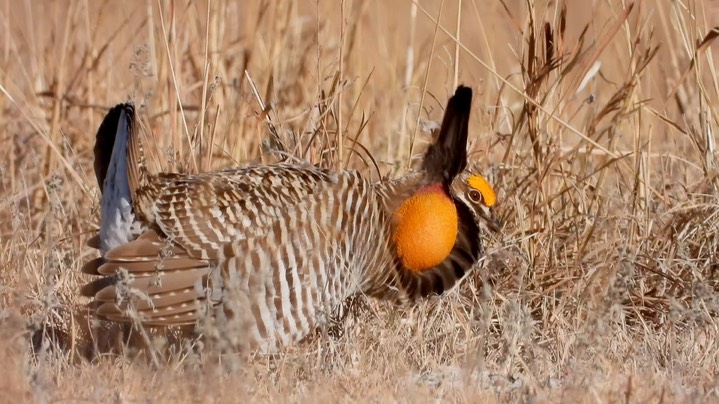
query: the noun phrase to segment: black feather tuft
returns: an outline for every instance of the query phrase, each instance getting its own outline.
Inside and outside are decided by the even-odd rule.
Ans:
[[[448,102],[439,134],[437,138],[427,151],[422,166],[423,170],[434,180],[448,183],[467,166],[467,152],[468,124],[471,110],[472,92],[471,88],[460,85]]]
[[[120,117],[122,112],[127,109],[133,109],[134,107],[131,103],[119,104],[109,110],[99,127],[96,136],[96,140],[94,148],[94,168],[99,187],[102,191],[104,182],[111,159]]]

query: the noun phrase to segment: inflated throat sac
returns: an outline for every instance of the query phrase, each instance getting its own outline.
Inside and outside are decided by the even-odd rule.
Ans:
[[[451,198],[440,184],[432,184],[422,188],[414,195],[402,203],[395,213],[395,230],[393,236],[393,240],[396,246],[396,250],[401,262],[407,269],[417,272],[428,270],[444,261],[449,255],[456,241],[458,228],[458,217],[456,205]]]

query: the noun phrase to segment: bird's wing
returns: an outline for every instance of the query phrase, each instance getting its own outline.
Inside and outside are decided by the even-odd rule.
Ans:
[[[235,240],[262,236],[272,227],[285,211],[299,205],[321,193],[330,193],[342,185],[343,174],[308,166],[302,167],[283,165],[251,167],[220,172],[171,177],[160,187],[161,191],[156,197],[152,208],[156,226],[167,238],[188,251],[191,256],[199,259],[213,260],[222,246]]]

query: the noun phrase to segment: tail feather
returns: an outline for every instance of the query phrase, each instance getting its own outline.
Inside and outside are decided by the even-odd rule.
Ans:
[[[137,191],[147,186],[148,182],[148,171],[146,165],[146,161],[143,148],[139,136],[134,107],[133,106],[130,113],[129,126],[129,131],[130,135],[128,143],[127,153],[128,169],[128,180],[133,199],[136,203],[141,202]]]
[[[450,99],[447,105],[439,134],[436,140],[427,150],[422,167],[429,177],[440,182],[449,182],[467,166],[467,152],[466,147],[468,135],[468,124],[470,115],[472,96],[471,88],[459,85],[455,93]]]
[[[135,215],[133,211],[133,185],[130,181],[131,174],[137,170],[132,161],[128,161],[128,146],[132,143],[134,128],[134,106],[130,103],[117,105],[108,112],[99,129],[96,137],[95,152],[95,168],[97,180],[102,191],[101,206],[102,206],[100,232],[98,245],[102,253],[127,242],[133,239],[137,232],[132,229],[135,222]]]
[[[96,134],[96,140],[94,148],[94,168],[99,188],[104,192],[103,186],[111,160],[115,143],[115,140],[121,116],[126,107],[126,104],[120,104],[110,109],[100,125]]]
[[[153,181],[153,177],[148,170],[143,147],[139,134],[139,128],[135,113],[134,106],[129,113],[128,126],[129,136],[126,157],[128,164],[127,178],[136,215],[142,220],[146,222],[154,222],[154,213],[152,208],[156,194],[159,190]]]

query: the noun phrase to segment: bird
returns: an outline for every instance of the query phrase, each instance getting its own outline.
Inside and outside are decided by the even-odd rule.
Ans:
[[[440,129],[425,152],[419,168],[395,179],[370,180],[356,170],[321,168],[309,163],[281,162],[196,173],[165,172],[152,174],[147,167],[134,104],[125,102],[110,109],[97,131],[94,168],[101,193],[100,229],[88,243],[100,251],[100,257],[86,263],[81,271],[95,278],[81,287],[80,293],[91,299],[88,307],[93,315],[102,320],[152,327],[195,326],[202,318],[243,319],[246,323],[241,340],[257,353],[270,354],[300,342],[330,316],[348,298],[361,294],[401,305],[450,290],[478,264],[484,254],[482,238],[488,231],[499,231],[500,225],[493,212],[498,196],[477,165],[467,162],[468,127],[472,97],[472,88],[460,85],[447,103]]]

